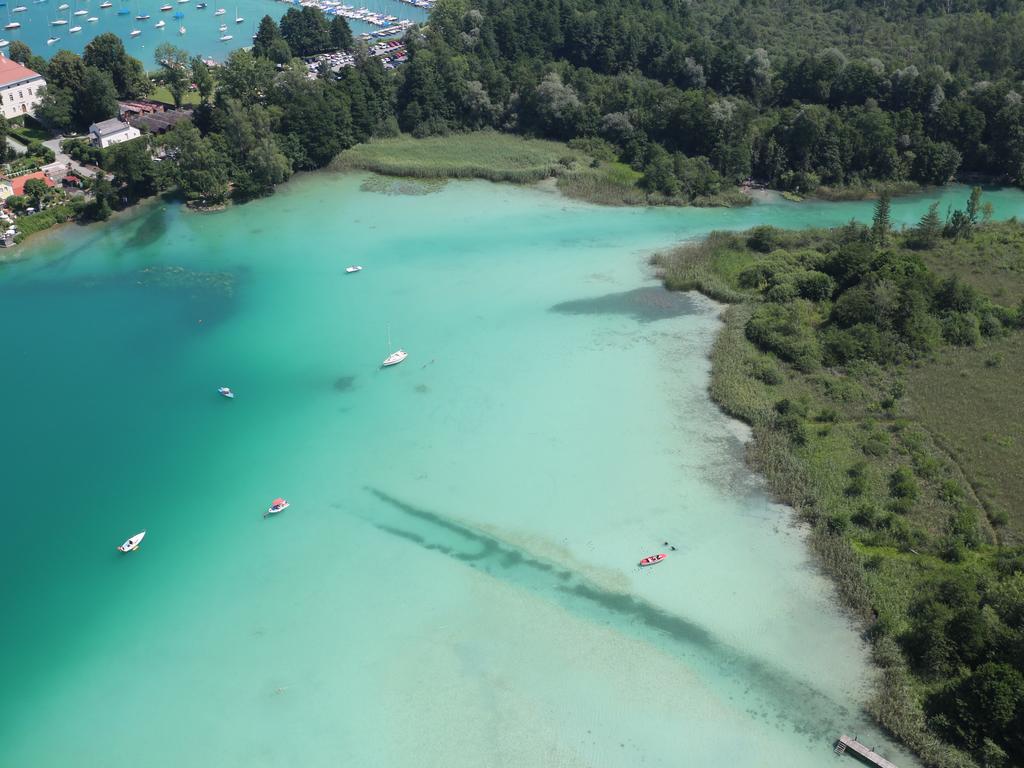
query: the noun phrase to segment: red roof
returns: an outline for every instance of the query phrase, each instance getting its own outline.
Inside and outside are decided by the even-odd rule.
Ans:
[[[12,186],[14,195],[23,195],[26,182],[31,179],[40,179],[44,181],[47,186],[53,186],[53,182],[48,178],[44,172],[40,171],[34,173],[22,175],[9,180]]]
[[[0,86],[15,82],[29,79],[33,77],[38,77],[39,74],[12,60],[0,55]]]

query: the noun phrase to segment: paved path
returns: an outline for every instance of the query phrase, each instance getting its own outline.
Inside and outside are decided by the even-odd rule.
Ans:
[[[54,151],[55,157],[55,162],[65,164],[68,168],[73,170],[80,175],[87,178],[95,176],[96,170],[83,165],[79,163],[63,152],[60,146],[61,142],[65,137],[57,137],[59,138],[48,140],[43,142],[44,145]]]

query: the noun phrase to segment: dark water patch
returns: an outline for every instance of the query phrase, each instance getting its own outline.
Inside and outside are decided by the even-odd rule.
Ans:
[[[551,311],[571,315],[628,315],[639,322],[645,323],[682,316],[700,314],[704,312],[693,297],[685,293],[671,292],[659,286],[651,286],[623,292],[611,293],[597,298],[573,300],[560,303],[551,307]]]
[[[429,386],[425,384],[419,384],[414,387],[414,391],[419,394],[426,394],[430,392]]]
[[[333,386],[334,390],[340,392],[348,392],[354,389],[354,384],[357,376],[349,375],[341,376],[335,379]]]
[[[124,244],[124,249],[141,249],[154,244],[163,238],[168,229],[167,206],[158,205],[151,208],[133,223],[135,228],[133,234]]]
[[[370,521],[378,529],[453,559],[492,576],[524,588],[563,607],[575,615],[604,626],[612,626],[625,635],[631,635],[687,659],[687,664],[728,699],[733,692],[751,700],[751,715],[772,716],[812,742],[829,742],[838,732],[858,724],[867,727],[867,721],[810,684],[776,665],[722,641],[706,628],[630,594],[604,589],[579,573],[537,557],[518,546],[462,524],[440,514],[412,505],[371,487],[370,493],[402,515],[406,524]]]

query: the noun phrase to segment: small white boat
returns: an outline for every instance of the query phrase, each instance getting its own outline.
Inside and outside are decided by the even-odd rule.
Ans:
[[[117,547],[118,550],[126,553],[132,551],[138,550],[140,544],[146,535],[146,531],[144,530],[141,532],[136,534],[128,539],[121,545]]]
[[[276,514],[288,508],[290,505],[288,501],[279,497],[273,501],[264,516],[265,517]]]
[[[180,26],[178,32],[179,35],[185,35],[187,30],[185,26]]]
[[[108,0],[108,1],[101,3],[99,7],[102,9],[106,9],[112,7],[113,4]]]
[[[401,348],[396,351],[392,352],[391,351],[382,363],[382,367],[388,367],[396,365],[404,361],[407,357],[407,352]],[[390,329],[389,327],[387,337],[387,350],[391,349]]]
[[[12,30],[20,28],[21,24],[17,22],[10,22],[4,26],[4,30]]]
[[[165,27],[166,25],[165,21],[161,20],[155,24],[155,28],[159,29]]]
[[[223,33],[227,30],[227,25],[222,23],[219,27],[219,31]]]
[[[166,4],[162,6],[158,9],[162,12],[166,12],[172,10],[173,6],[169,5],[170,4]]]
[[[1,48],[9,46],[9,41],[8,41],[4,39],[0,39],[0,48]]]
[[[77,10],[72,14],[75,16],[83,16],[88,14],[88,11],[83,9],[79,9],[81,10]]]
[[[63,3],[58,6],[58,10],[61,11],[66,10],[71,6],[67,3]]]
[[[239,15],[238,11],[236,6],[236,11],[235,24],[244,22],[244,18]]]
[[[51,26],[56,26],[67,25],[68,21],[64,19],[57,19],[51,22]]]
[[[151,18],[151,14],[140,14],[135,17],[136,20],[147,20]]]
[[[136,37],[142,34],[140,30],[132,30],[130,33],[130,37]]]
[[[220,8],[215,11],[213,15],[216,16],[220,16],[225,14],[226,10],[222,8]]]
[[[28,10],[27,6],[25,6],[21,5],[21,6],[14,7],[11,12],[14,13],[24,12]]]
[[[364,268],[359,265],[354,265],[346,267],[345,272],[348,273],[355,273],[360,271]]]
[[[52,45],[57,42],[62,38],[58,37],[56,37],[52,36],[47,39],[47,45]]]
[[[235,395],[232,390],[228,387],[218,387],[218,393],[226,398],[233,399]]]
[[[99,21],[99,17],[91,16],[86,19],[87,23],[95,23]]]
[[[219,40],[222,42],[230,41],[233,37],[232,35],[228,34],[224,34],[219,37]]]
[[[82,26],[77,25],[70,28],[68,32],[72,34],[80,32],[82,30]]]

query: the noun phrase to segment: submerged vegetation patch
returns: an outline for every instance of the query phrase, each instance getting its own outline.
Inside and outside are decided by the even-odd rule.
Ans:
[[[384,176],[374,173],[366,178],[359,187],[362,191],[388,195],[399,195],[418,196],[432,194],[440,191],[447,183],[447,179],[422,179]]]
[[[573,300],[560,303],[551,307],[551,311],[564,314],[581,315],[626,315],[642,323],[672,318],[684,315],[694,314],[696,310],[694,299],[683,294],[670,292],[659,286],[641,288],[628,291],[608,294],[594,298]]]

